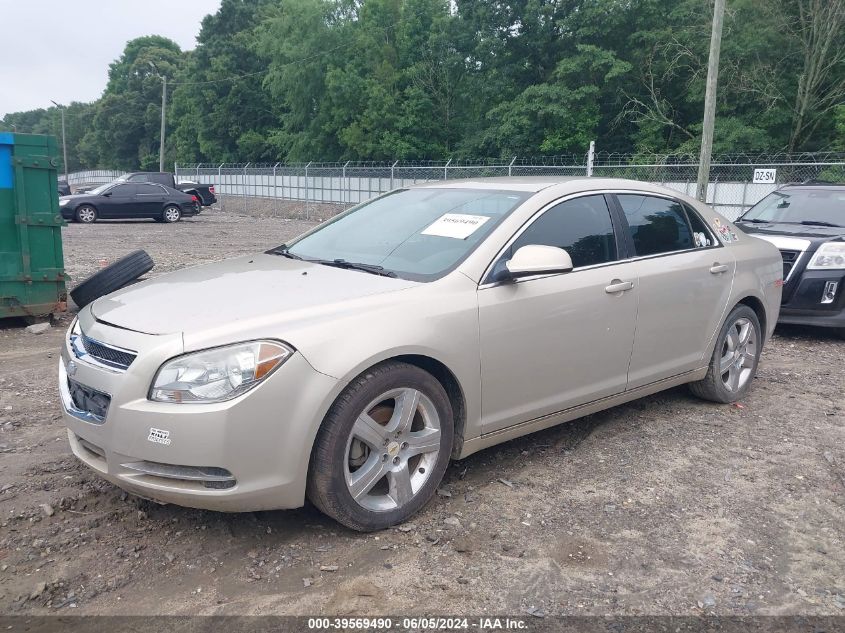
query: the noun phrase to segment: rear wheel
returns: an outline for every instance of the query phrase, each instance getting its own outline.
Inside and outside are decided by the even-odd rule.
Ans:
[[[75,212],[75,220],[82,223],[92,223],[96,221],[97,217],[97,211],[92,205],[80,205]]]
[[[311,456],[307,489],[309,499],[323,512],[350,528],[362,531],[383,529],[404,521],[422,508],[433,495],[447,468],[453,443],[453,412],[446,392],[435,378],[420,368],[405,363],[388,362],[368,370],[349,385],[330,410],[318,434]]]
[[[690,390],[696,395],[704,399],[722,403],[729,403],[737,401],[747,393],[755,376],[762,348],[762,332],[758,317],[750,307],[740,304],[734,308],[728,316],[720,332],[705,378],[690,384]]]
[[[164,222],[169,223],[173,223],[179,221],[181,218],[181,211],[178,206],[172,205],[168,205],[164,210],[162,214],[162,218]]]

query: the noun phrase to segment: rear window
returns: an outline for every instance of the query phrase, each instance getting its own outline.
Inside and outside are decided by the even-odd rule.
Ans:
[[[637,256],[653,255],[689,249],[694,247],[693,235],[688,224],[683,206],[678,201],[644,195],[620,194],[617,196],[627,220]]]

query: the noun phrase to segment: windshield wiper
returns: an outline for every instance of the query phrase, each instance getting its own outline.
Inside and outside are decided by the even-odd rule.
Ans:
[[[287,246],[283,245],[267,251],[266,250],[266,254],[270,254],[279,255],[292,259],[298,260],[302,260],[304,259],[300,256],[290,252]]]
[[[762,223],[770,223],[770,221],[755,218],[751,219],[747,218],[741,218],[736,221],[741,222]]]
[[[834,223],[824,221],[812,220],[805,220],[800,222],[800,224],[805,225],[810,225],[839,228],[842,228],[842,226]]]
[[[343,259],[336,259],[332,260],[308,260],[316,263],[339,268],[357,270],[383,276],[392,277],[397,277],[397,273],[385,269],[381,266],[372,264],[350,262]]]

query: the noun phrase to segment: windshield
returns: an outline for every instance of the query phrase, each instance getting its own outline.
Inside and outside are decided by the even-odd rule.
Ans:
[[[110,189],[113,183],[107,183],[90,190],[87,195],[99,195]]]
[[[120,176],[112,182],[124,182],[128,180],[130,175],[129,174],[125,174]]]
[[[742,216],[741,220],[746,221],[756,220],[772,222],[789,223],[809,223],[832,224],[838,226],[845,226],[845,189],[837,191],[828,189],[788,189],[771,193]]]
[[[349,211],[293,243],[286,251],[304,259],[351,262],[380,267],[401,277],[424,281],[438,277],[462,261],[493,229],[500,221],[531,194],[523,192],[441,188],[420,188],[390,193]]]

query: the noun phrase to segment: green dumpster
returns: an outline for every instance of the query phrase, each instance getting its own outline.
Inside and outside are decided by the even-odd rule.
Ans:
[[[66,292],[61,230],[64,223],[58,209],[57,174],[57,140],[51,136],[6,133],[0,132],[0,317],[34,317],[47,315],[66,309]]]

